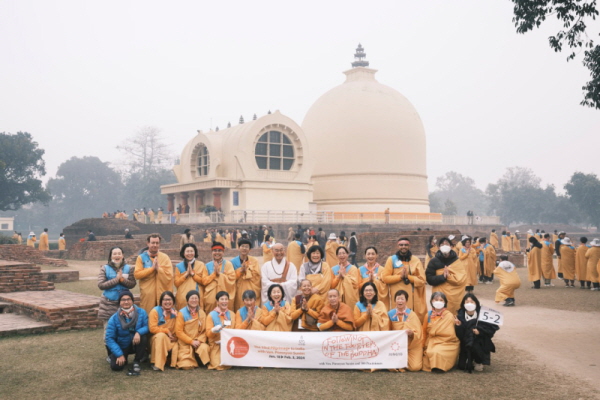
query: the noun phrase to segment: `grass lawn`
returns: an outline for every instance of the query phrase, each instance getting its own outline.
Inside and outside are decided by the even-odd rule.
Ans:
[[[55,283],[55,289],[57,289],[95,296],[100,297],[102,292],[98,287],[97,280],[82,280],[74,282]],[[134,294],[139,294],[139,288],[137,284],[136,286],[130,290]]]

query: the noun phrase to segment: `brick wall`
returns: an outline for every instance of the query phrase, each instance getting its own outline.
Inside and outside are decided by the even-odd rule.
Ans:
[[[0,293],[5,293],[25,291],[43,291],[54,290],[54,284],[45,280],[44,279],[39,267],[32,264],[0,260]]]
[[[49,257],[47,256],[53,252],[50,251],[46,252],[37,250],[37,249],[23,245],[18,245],[10,244],[8,245],[0,245],[0,260],[15,261],[47,265],[62,266],[66,266],[68,265],[66,260],[58,259]]]

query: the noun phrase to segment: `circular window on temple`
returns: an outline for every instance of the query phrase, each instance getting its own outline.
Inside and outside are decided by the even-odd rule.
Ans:
[[[207,176],[209,172],[210,164],[210,159],[209,152],[206,146],[202,142],[195,147],[192,157],[192,162],[195,166],[196,174],[201,177],[203,176]]]
[[[294,164],[294,147],[289,137],[285,134],[275,130],[271,130],[260,136],[255,148],[255,157],[257,165],[259,169],[276,170],[290,170]]]

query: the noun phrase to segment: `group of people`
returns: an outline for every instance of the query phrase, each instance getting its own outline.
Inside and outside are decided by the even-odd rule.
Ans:
[[[39,238],[38,249],[42,251],[46,251],[50,250],[48,232],[48,228],[44,228],[42,233]],[[35,249],[35,245],[38,240],[34,232],[32,230],[27,237],[26,245]],[[63,233],[60,234],[58,241],[58,250],[66,250],[66,241]],[[22,234],[20,232],[14,231],[12,237],[18,244],[22,244],[23,242]]]
[[[271,244],[272,259],[260,265],[258,259],[249,255],[253,243],[244,237],[238,240],[239,255],[230,260],[224,259],[225,246],[219,242],[212,242],[212,259],[205,264],[197,259],[198,251],[194,243],[184,243],[180,252],[181,260],[174,269],[168,256],[159,251],[161,239],[157,233],[147,237],[148,250],[138,256],[135,267],[125,264],[122,250],[117,247],[111,249],[108,262],[99,272],[98,287],[103,290],[99,318],[108,320],[105,335],[109,363],[114,370],[122,370],[127,363],[127,354],[135,354],[133,366],[128,373],[139,374],[145,348],[150,349],[152,369],[163,370],[166,365],[182,369],[195,368],[202,364],[216,370],[228,369],[220,361],[220,332],[224,329],[245,329],[275,331],[363,331],[406,330],[408,335],[408,371],[447,371],[456,365],[467,370],[481,370],[493,348],[491,338],[497,328],[476,320],[481,306],[471,290],[476,283],[477,265],[466,261],[472,259],[470,250],[461,259],[450,238],[441,238],[426,268],[411,252],[409,238],[399,238],[397,252],[387,258],[385,265],[378,264],[378,251],[373,245],[365,249],[366,263],[360,267],[349,262],[350,250],[339,244],[331,256],[318,243],[310,246],[296,263],[286,256],[286,248],[280,243]],[[140,290],[140,306],[134,305],[130,290],[138,280]],[[433,286],[433,294],[427,302],[425,284]],[[462,239],[462,248],[470,249],[471,238]],[[507,290],[503,299],[510,298]]]

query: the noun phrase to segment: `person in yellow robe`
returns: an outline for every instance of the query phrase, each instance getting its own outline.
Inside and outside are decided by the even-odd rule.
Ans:
[[[331,289],[331,269],[329,265],[326,261],[323,261],[324,255],[323,249],[319,245],[315,245],[307,250],[307,256],[309,260],[299,268],[298,278],[298,282],[301,282],[304,278],[310,280],[312,284],[312,292],[321,296],[322,297],[326,297],[327,292]]]
[[[152,208],[148,212],[149,223],[154,224],[155,224],[155,214]]]
[[[451,313],[455,315],[459,308],[463,297],[464,297],[467,278],[464,265],[452,249],[450,240],[447,238],[441,238],[438,243],[440,249],[434,258],[430,261],[425,273],[427,282],[434,288],[432,290],[444,293],[447,300],[447,308]]]
[[[258,259],[249,255],[249,253],[252,247],[252,243],[250,240],[242,238],[238,242],[239,255],[231,260],[236,276],[236,285],[234,305],[233,310],[237,312],[246,303],[243,298],[245,292],[249,290],[254,291],[258,296],[261,292],[261,270]]]
[[[235,298],[236,293],[236,274],[232,263],[223,258],[225,247],[222,243],[214,242],[211,248],[213,260],[207,263],[201,271],[201,280],[204,287],[203,306],[205,313],[208,314],[215,309],[217,301],[216,294],[222,291],[227,292],[229,297]]]
[[[163,216],[163,212],[162,208],[159,208],[157,214],[156,219],[158,224],[162,224]],[[127,218],[125,215],[125,219]]]
[[[352,265],[348,262],[349,252],[347,248],[343,246],[339,246],[336,253],[339,262],[331,268],[332,277],[331,284],[331,289],[337,289],[337,291],[341,301],[352,309],[358,300],[359,282],[360,278],[357,266]]]
[[[407,367],[409,371],[420,371],[422,368],[423,358],[422,325],[424,321],[421,321],[415,312],[408,307],[409,294],[404,290],[397,290],[394,295],[396,307],[392,309],[387,313],[390,321],[390,330],[405,330],[408,338],[408,363]]]
[[[58,250],[62,251],[65,250],[66,250],[66,241],[64,237],[64,233],[60,233],[60,236],[58,240]]]
[[[267,295],[268,301],[263,304],[260,322],[265,326],[265,330],[270,331],[278,331],[287,332],[291,331],[292,327],[291,306],[284,300],[284,290],[282,285],[278,284],[273,284],[268,288]]]
[[[221,291],[216,294],[217,307],[206,316],[206,330],[210,348],[210,361],[208,369],[223,370],[229,369],[232,367],[221,365],[220,351],[221,349],[221,331],[224,329],[236,329],[235,320],[235,314],[227,308],[230,300],[228,292]]]
[[[512,239],[512,245],[513,251],[517,252],[521,252],[520,235],[518,230],[516,230],[514,234],[513,233],[511,237]]]
[[[588,244],[587,245],[588,239],[587,237],[580,237],[580,244],[577,249],[576,254],[576,262],[575,273],[577,278],[580,282],[580,289],[586,289],[587,273],[587,260],[585,257],[586,251],[590,248]]]
[[[203,241],[206,243],[211,243],[213,242],[213,238],[211,232],[208,230],[206,230],[206,235]]]
[[[456,318],[453,313],[446,309],[448,302],[444,293],[436,291],[432,293],[431,300],[432,310],[428,312],[428,315],[423,325],[423,345],[424,349],[423,358],[423,371],[431,372],[432,371],[443,372],[448,371],[456,365],[460,349],[460,342],[455,333],[455,324]]]
[[[191,230],[188,228],[186,228],[181,236],[179,244],[179,248],[181,249],[185,244],[190,243],[195,243],[195,239],[193,235],[191,234]]]
[[[502,234],[502,250],[506,252],[512,252],[512,242],[510,236],[510,232],[508,231],[503,231]]]
[[[388,285],[382,281],[381,274],[385,268],[377,262],[378,256],[378,251],[374,246],[370,246],[365,249],[365,255],[366,263],[359,268],[359,292],[365,283],[370,282],[374,283],[377,288],[378,297],[386,307],[386,311],[390,308],[389,299]]]
[[[215,240],[213,240],[221,244],[225,247],[223,248],[227,248],[226,240],[224,236],[224,233],[221,229],[220,231],[216,231]]]
[[[43,251],[48,251],[49,249],[48,233],[48,229],[46,228],[45,227],[43,232],[40,236],[39,244],[38,245],[38,250]]]
[[[433,258],[439,249],[437,245],[437,241],[434,235],[430,236],[429,235],[428,241],[426,245],[426,250],[424,268],[427,266],[431,258]]]
[[[208,364],[210,360],[209,349],[206,332],[206,315],[200,306],[200,292],[193,290],[187,293],[186,299],[187,303],[186,307],[180,309],[176,317],[175,330],[178,341],[177,350],[172,352],[171,366],[181,369],[193,369],[199,366],[199,361],[204,365]]]
[[[354,323],[357,331],[385,331],[389,330],[389,324],[388,310],[383,302],[378,300],[378,293],[377,286],[372,282],[366,282],[361,288],[359,300],[354,307]]]
[[[270,235],[265,235],[265,240],[261,245],[262,250],[263,262],[264,263],[271,261],[273,258],[273,253],[271,248],[273,244]]]
[[[335,233],[331,233],[329,236],[327,241],[325,245],[325,260],[329,263],[335,264],[335,262],[337,259],[336,255],[336,251],[339,246],[339,243],[337,242],[337,238]]]
[[[478,259],[479,263],[480,277],[479,281],[483,283],[490,284],[493,282],[494,275],[494,270],[496,266],[496,252],[494,246],[487,243],[487,239],[484,237],[479,238],[479,252]]]
[[[296,233],[293,239],[288,243],[287,250],[287,259],[296,266],[298,273],[302,263],[303,265],[306,249],[311,247],[305,247],[303,243],[301,242],[301,238],[300,234]]]
[[[159,251],[161,240],[161,235],[154,233],[147,236],[147,242],[148,250],[144,252],[137,257],[134,273],[135,277],[139,282],[140,292],[140,306],[148,313],[159,304],[160,295],[165,291],[173,291],[173,267],[169,256]]]
[[[224,244],[227,249],[231,249],[232,248],[231,243],[231,234],[229,230],[226,230],[224,238],[225,240]]]
[[[585,256],[587,260],[587,271],[586,275],[587,281],[587,287],[594,291],[600,290],[599,277],[599,272],[597,267],[600,262],[600,239],[596,238],[590,243],[590,248],[586,252]]]
[[[36,235],[32,232],[31,231],[27,238],[26,245],[29,247],[35,248],[35,244],[37,240]]]
[[[491,232],[489,240],[489,244],[493,246],[495,249],[499,248],[499,243],[498,236],[495,229],[494,228]]]
[[[562,242],[560,251],[561,255],[561,262],[563,269],[563,277],[566,287],[574,288],[575,272],[575,263],[576,251],[569,237],[565,237],[561,242]]]
[[[500,262],[494,272],[500,282],[500,287],[496,290],[495,300],[496,304],[504,301],[504,306],[515,306],[515,297],[514,293],[521,285],[521,281],[514,264],[508,261],[508,256],[504,255],[500,255]]]
[[[324,305],[324,299],[318,294],[314,293],[312,282],[308,279],[303,279],[300,283],[300,289],[301,293],[293,298],[291,309],[291,317],[293,322],[292,329],[295,330],[319,331],[317,324],[320,313]]]
[[[262,313],[262,308],[257,305],[257,293],[253,290],[245,290],[242,295],[243,301],[243,305],[236,311],[236,321],[235,323],[236,329],[249,330],[258,330],[262,331],[265,330],[265,326],[260,321]]]
[[[557,277],[554,267],[553,260],[553,255],[555,250],[554,245],[550,240],[550,234],[545,234],[542,242],[541,255],[541,272],[546,287],[554,286],[551,281]]]
[[[474,290],[474,286],[477,285],[478,278],[477,280],[478,263],[477,252],[472,246],[470,237],[466,236],[461,239],[463,246],[458,252],[459,259],[463,264],[465,269],[466,275],[466,286],[465,288],[466,292],[470,293]]]
[[[411,294],[406,300],[410,309],[417,315],[421,323],[425,317],[427,310],[425,286],[426,279],[423,267],[419,258],[413,255],[410,250],[410,241],[408,237],[402,237],[397,241],[398,250],[395,254],[389,257],[381,274],[381,278],[384,283],[388,285],[388,292],[390,296],[401,290]],[[396,303],[395,298],[390,298],[390,311]]]
[[[541,243],[537,240],[535,236],[531,236],[529,239],[530,247],[528,251],[527,263],[528,271],[528,280],[533,283],[532,289],[540,289],[541,285],[542,269],[541,256],[541,252],[543,247]]]
[[[340,295],[337,289],[331,289],[328,293],[327,302],[321,310],[318,320],[317,325],[320,331],[354,331],[353,309],[341,301]]]
[[[161,294],[160,300],[160,304],[152,309],[148,316],[149,320],[150,342],[151,363],[153,369],[163,371],[170,352],[176,355],[178,353],[176,329],[176,323],[177,311],[174,307],[175,303],[175,297],[171,291],[166,291]],[[175,365],[176,356],[171,355],[172,366]]]
[[[202,271],[205,267],[204,263],[198,260],[198,251],[196,245],[192,243],[185,243],[180,251],[180,257],[184,260],[175,266],[175,273],[174,284],[177,289],[176,300],[176,309],[183,309],[187,304],[187,293],[191,290],[197,290],[200,294],[201,300],[204,289],[202,283],[201,275]]]

